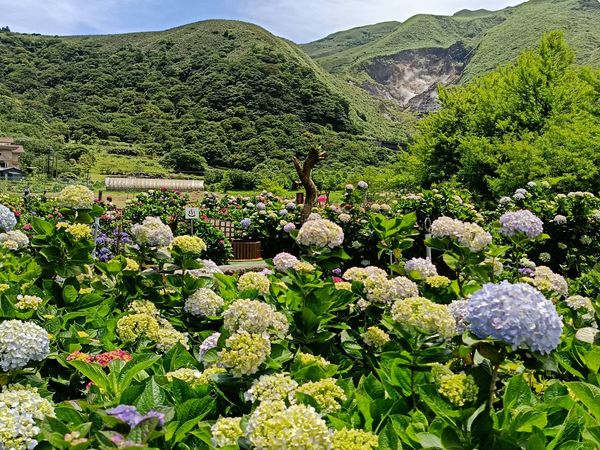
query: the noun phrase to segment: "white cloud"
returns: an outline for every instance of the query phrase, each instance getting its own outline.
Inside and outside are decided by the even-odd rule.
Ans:
[[[333,32],[363,25],[392,20],[402,21],[417,13],[451,14],[461,9],[497,9],[520,3],[524,0],[422,0],[418,2],[411,0],[0,0],[0,26],[9,25],[14,31],[46,34],[115,33],[120,32],[164,29],[171,26],[215,17],[240,19],[259,24],[276,34],[300,42],[317,39]]]
[[[333,32],[359,26],[387,21],[403,21],[416,14],[435,14],[450,15],[462,9],[486,9],[495,10],[521,3],[525,0],[424,0],[417,2],[412,0],[248,0],[242,0],[240,4],[244,15],[251,21],[261,24],[274,33],[282,36],[289,37],[298,42],[304,42],[317,39]]]

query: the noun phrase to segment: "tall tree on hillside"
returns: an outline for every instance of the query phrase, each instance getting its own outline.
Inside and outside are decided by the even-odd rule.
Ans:
[[[440,88],[441,109],[428,117],[420,124],[420,133],[412,147],[413,152],[422,156],[422,181],[427,184],[450,180],[456,180],[484,196],[490,197],[507,193],[533,179],[548,179],[568,189],[592,189],[598,186],[598,168],[600,150],[597,135],[600,130],[600,118],[594,104],[599,96],[593,84],[598,71],[593,69],[584,72],[573,65],[574,54],[559,30],[544,35],[537,49],[521,54],[516,63],[475,80],[469,85],[447,89]]]

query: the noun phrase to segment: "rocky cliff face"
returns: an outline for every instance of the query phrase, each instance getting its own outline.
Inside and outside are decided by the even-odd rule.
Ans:
[[[364,68],[372,81],[363,82],[362,87],[370,93],[395,101],[416,112],[427,112],[437,108],[437,88],[439,84],[446,85],[455,83],[459,80],[472,52],[460,42],[448,48],[431,48],[402,51],[394,55],[376,58]]]

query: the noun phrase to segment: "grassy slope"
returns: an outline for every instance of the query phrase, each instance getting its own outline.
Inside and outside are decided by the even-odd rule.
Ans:
[[[326,38],[319,41],[318,54],[313,53],[318,62],[328,70],[335,73],[360,71],[361,65],[375,57],[395,54],[408,49],[439,47],[447,48],[459,40],[474,48],[472,59],[466,69],[463,82],[515,59],[520,51],[534,46],[543,32],[558,29],[564,29],[569,43],[577,50],[579,64],[600,65],[600,3],[596,0],[531,0],[526,3],[494,12],[483,10],[472,11],[464,10],[452,16],[417,15],[404,22],[388,34],[361,45],[352,46],[335,53],[326,48],[328,41],[331,45],[350,40],[344,37],[344,32],[336,33],[333,39]],[[315,43],[308,43],[303,48],[313,49]],[[350,36],[354,30],[348,30]]]
[[[400,24],[400,22],[390,21],[366,26],[358,27],[343,31],[331,34],[324,38],[307,44],[300,44],[301,48],[310,56],[314,58],[320,58],[349,49],[367,44],[380,38],[394,31]]]

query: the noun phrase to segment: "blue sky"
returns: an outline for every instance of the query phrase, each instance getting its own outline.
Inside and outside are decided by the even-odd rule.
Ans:
[[[522,3],[523,0],[388,0],[0,0],[0,26],[7,25],[14,31],[58,35],[83,34],[98,34],[161,30],[196,21],[213,18],[234,19],[256,23],[276,34],[300,43],[317,39],[333,32],[357,26],[392,20],[402,21],[417,13],[450,14],[461,9],[497,9]]]

